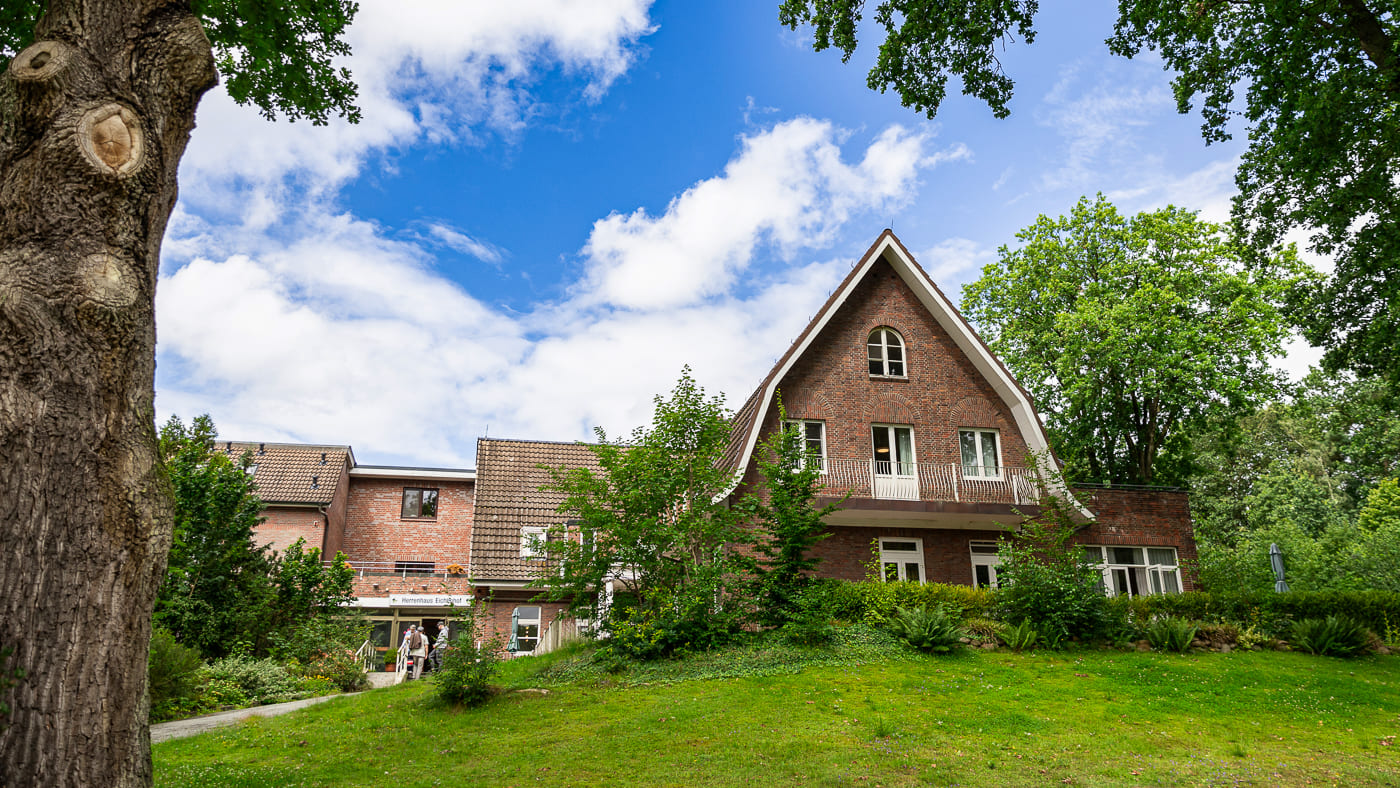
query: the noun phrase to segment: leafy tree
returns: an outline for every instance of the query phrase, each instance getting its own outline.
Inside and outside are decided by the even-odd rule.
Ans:
[[[829,535],[824,518],[840,507],[837,503],[818,508],[814,502],[821,485],[821,467],[809,454],[804,438],[795,425],[786,424],[786,412],[779,400],[779,424],[785,426],[763,443],[755,455],[762,484],[758,493],[747,495],[738,508],[755,525],[757,553],[762,557],[756,566],[758,587],[762,600],[760,618],[769,624],[780,625],[794,619],[798,611],[798,599],[809,578],[807,573],[819,566],[820,558],[810,555],[811,548]]]
[[[344,553],[338,552],[329,565],[324,565],[320,548],[306,549],[304,539],[299,538],[282,553],[274,566],[271,576],[273,592],[269,607],[271,629],[291,629],[309,619],[338,615],[345,610],[345,606],[355,598],[353,589],[354,571],[347,561]]]
[[[1145,484],[1182,483],[1190,474],[1192,437],[1214,419],[1237,417],[1277,393],[1280,376],[1268,364],[1288,333],[1278,305],[1305,270],[1291,250],[1246,265],[1247,252],[1230,241],[1223,227],[1199,220],[1194,213],[1172,207],[1125,218],[1103,196],[1080,199],[1068,217],[1041,217],[1019,234],[1020,249],[1000,248],[1000,260],[984,268],[981,279],[965,287],[963,308],[1037,403],[1069,478]]]
[[[1179,111],[1186,114],[1199,99],[1206,143],[1229,139],[1229,123],[1244,118],[1250,142],[1236,176],[1235,220],[1259,249],[1271,248],[1292,228],[1311,230],[1314,250],[1336,256],[1336,270],[1325,283],[1307,279],[1292,308],[1309,341],[1328,347],[1328,364],[1400,378],[1400,278],[1393,274],[1393,262],[1400,254],[1400,122],[1400,20],[1392,3],[1381,0],[1202,0],[1186,3],[1163,0],[1120,0],[1114,36],[1107,42],[1112,52],[1131,57],[1146,49],[1157,53],[1176,76],[1172,83]],[[886,34],[867,82],[873,90],[895,89],[905,105],[933,117],[944,99],[949,75],[962,79],[963,92],[986,101],[997,117],[1005,117],[1014,85],[996,54],[1016,37],[1032,43],[1039,0],[933,3],[916,0],[879,0],[869,17]],[[778,19],[790,28],[811,24],[816,51],[836,46],[847,61],[856,48],[866,0],[781,0]]]
[[[160,449],[174,494],[174,534],[167,572],[156,602],[155,622],[169,631],[181,644],[198,649],[205,658],[220,658],[232,652],[240,641],[251,641],[250,634],[266,631],[266,609],[272,595],[269,574],[272,564],[266,548],[255,545],[253,536],[262,509],[249,468],[252,462],[250,453],[234,460],[215,449],[216,428],[209,415],[196,416],[187,428],[175,415],[160,430]]]
[[[176,199],[177,173],[201,95],[222,75],[233,98],[258,105],[264,112],[323,123],[332,115],[356,116],[348,74],[330,61],[347,50],[342,36],[357,6],[350,0],[255,3],[230,0],[20,0],[0,5],[0,54],[13,55],[0,77],[0,390],[0,544],[0,651],[13,645],[15,665],[31,676],[64,676],[64,681],[26,681],[5,693],[15,722],[0,734],[0,783],[140,786],[151,784],[145,684],[152,611],[171,539],[171,504],[153,424],[154,292],[162,235]],[[54,650],[52,642],[85,645]]]
[[[566,495],[559,511],[574,524],[547,543],[549,557],[559,565],[559,576],[537,581],[553,599],[569,599],[575,611],[595,616],[599,611],[598,591],[607,580],[623,587],[629,603],[612,606],[604,622],[619,643],[636,643],[639,657],[707,643],[736,627],[744,612],[740,600],[726,593],[730,580],[747,562],[733,547],[747,539],[738,511],[719,502],[733,480],[720,463],[730,437],[729,415],[721,396],[707,397],[686,368],[669,398],[656,397],[652,426],[635,430],[625,444],[612,444],[601,428],[597,430],[598,444],[590,446],[602,470],[556,468],[552,487]]]
[[[1071,504],[1060,496],[1047,494],[1040,498],[1040,513],[1024,522],[1019,532],[999,545],[1000,565],[997,572],[1000,589],[997,595],[997,604],[1002,620],[1016,624],[1030,621],[1048,644],[1053,646],[1073,637],[1088,639],[1101,635],[1107,623],[1107,599],[1102,588],[1102,574],[1085,560],[1084,551],[1072,541],[1079,527]]]

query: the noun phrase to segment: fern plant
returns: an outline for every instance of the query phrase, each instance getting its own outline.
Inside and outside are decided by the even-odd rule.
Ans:
[[[1311,654],[1347,657],[1355,655],[1367,650],[1370,639],[1370,635],[1364,626],[1355,620],[1342,616],[1331,615],[1324,619],[1310,618],[1296,622],[1292,629],[1292,645]]]
[[[1007,646],[1017,652],[1021,652],[1032,648],[1037,644],[1040,634],[1031,620],[1027,619],[1014,626],[1008,626],[1003,630],[1002,637]]]
[[[943,604],[930,607],[909,608],[897,607],[888,624],[892,633],[920,651],[931,653],[946,653],[961,645],[961,641],[967,634],[956,614],[950,613]]]
[[[1198,630],[1197,626],[1191,622],[1175,616],[1167,616],[1154,619],[1147,628],[1146,635],[1150,645],[1156,650],[1183,653],[1189,648]]]

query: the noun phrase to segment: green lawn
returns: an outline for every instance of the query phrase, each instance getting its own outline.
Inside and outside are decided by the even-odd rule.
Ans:
[[[1089,651],[1064,653],[970,652],[943,658],[901,656],[865,665],[830,665],[768,675],[627,685],[651,674],[559,684],[558,671],[548,695],[511,693],[471,711],[443,708],[425,683],[363,693],[288,715],[157,745],[154,754],[158,786],[301,786],[750,785],[763,784],[883,786],[912,785],[1012,786],[1025,785],[1400,785],[1400,659],[1373,657],[1350,661],[1288,653],[1251,652],[1189,656]],[[532,660],[517,660],[503,676],[507,683],[528,685]]]

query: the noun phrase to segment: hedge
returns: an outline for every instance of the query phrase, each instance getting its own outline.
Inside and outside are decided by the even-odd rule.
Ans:
[[[1271,634],[1283,636],[1293,621],[1339,615],[1354,619],[1384,637],[1388,629],[1400,631],[1400,592],[1370,590],[1366,591],[1322,591],[1271,593],[1221,593],[1193,592],[1180,594],[1114,598],[1109,601],[1111,607],[1123,610],[1141,624],[1156,615],[1173,616],[1205,622],[1229,622],[1244,626],[1256,626]]]
[[[832,620],[851,622],[862,621],[874,625],[882,625],[893,615],[896,607],[910,608],[943,604],[947,609],[963,618],[986,617],[990,614],[993,602],[993,592],[968,586],[935,583],[862,581],[856,582],[825,579],[812,582],[804,591],[800,603],[804,611]]]

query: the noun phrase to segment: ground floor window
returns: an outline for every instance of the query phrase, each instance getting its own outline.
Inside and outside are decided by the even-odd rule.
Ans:
[[[1154,594],[1175,594],[1181,592],[1182,586],[1176,549],[1169,547],[1090,546],[1084,546],[1087,562],[1097,567],[1102,573],[1103,588],[1111,596],[1125,595],[1134,596]]]
[[[883,580],[890,581],[904,580],[923,583],[925,578],[922,540],[917,538],[880,538],[879,543],[881,572]]]
[[[510,652],[525,653],[533,652],[538,644],[540,635],[541,615],[541,608],[537,606],[521,606],[515,608],[512,615],[511,634],[509,646]]]
[[[998,551],[998,544],[994,541],[970,541],[970,548],[974,582],[974,586],[978,588],[999,588],[998,571],[1001,561]]]

